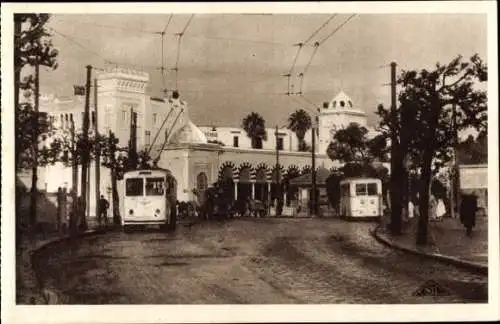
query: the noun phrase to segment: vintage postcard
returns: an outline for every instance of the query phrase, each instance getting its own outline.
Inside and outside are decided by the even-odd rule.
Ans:
[[[4,323],[253,322],[499,320],[498,120],[498,68],[496,3],[492,1],[422,2],[393,2],[151,3],[82,4],[7,3],[2,6],[2,316]]]

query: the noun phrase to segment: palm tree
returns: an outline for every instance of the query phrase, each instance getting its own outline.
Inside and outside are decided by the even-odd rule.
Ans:
[[[304,140],[305,135],[308,130],[312,127],[312,123],[310,115],[303,109],[299,109],[294,112],[289,116],[288,123],[288,129],[292,130],[296,134],[298,141],[298,151],[307,151],[307,146]]]
[[[252,112],[243,119],[242,126],[246,132],[247,136],[251,138],[251,142],[252,148],[257,148],[262,149],[262,140],[267,140],[267,132],[265,128],[265,121],[261,115],[255,112]]]

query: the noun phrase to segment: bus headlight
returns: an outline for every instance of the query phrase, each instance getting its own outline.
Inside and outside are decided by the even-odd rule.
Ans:
[[[133,213],[134,213],[132,209],[129,210],[129,215],[133,215]]]

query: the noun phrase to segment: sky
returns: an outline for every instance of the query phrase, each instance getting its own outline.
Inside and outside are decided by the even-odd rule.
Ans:
[[[174,14],[164,36],[164,65],[168,70],[163,79],[159,69],[162,65],[162,39],[160,34],[171,17],[167,14],[54,14],[48,24],[51,29],[53,45],[59,50],[59,68],[54,71],[43,70],[41,76],[41,91],[61,97],[73,96],[73,84],[85,84],[85,66],[89,64],[101,68],[117,65],[149,71],[151,84],[148,90],[151,95],[160,96],[162,88],[176,88],[175,72],[171,70],[178,63],[178,87],[182,98],[188,102],[190,119],[197,125],[240,126],[243,118],[253,110],[264,117],[267,127],[285,124],[290,113],[301,108],[308,110],[330,100],[341,90],[351,97],[355,107],[366,112],[371,125],[376,124],[377,118],[374,113],[378,104],[388,105],[390,101],[390,62],[395,61],[400,69],[432,68],[437,62],[447,63],[459,54],[467,58],[477,53],[487,62],[487,15],[476,14],[358,14],[341,26],[351,15],[339,14],[330,19],[334,13],[324,14],[275,14],[259,15],[237,14]],[[291,70],[296,55],[297,59],[291,80],[296,92],[300,90],[299,74],[310,64],[303,77],[302,96],[287,96],[288,86],[286,74]],[[298,47],[293,45],[309,39],[328,19],[330,21],[301,50],[297,57]],[[191,18],[179,45],[176,34],[183,30]],[[312,57],[316,40],[322,43]]]

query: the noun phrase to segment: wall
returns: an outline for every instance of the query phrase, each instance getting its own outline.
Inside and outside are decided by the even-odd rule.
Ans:
[[[189,153],[187,149],[172,149],[168,148],[162,152],[161,157],[158,163],[158,167],[170,170],[177,181],[177,198],[179,201],[183,200],[187,200],[189,196],[187,189],[189,186],[189,174],[188,155]]]
[[[200,128],[207,137],[208,140],[219,141],[223,143],[227,147],[233,148],[233,136],[239,136],[239,148],[246,149],[251,149],[251,140],[242,128],[228,127],[216,127],[214,131],[212,127],[202,126]],[[280,138],[283,138],[283,151],[292,151],[296,152],[298,149],[298,140],[295,133],[285,128],[282,128],[278,131]],[[267,128],[267,140],[263,142],[263,149],[268,150],[276,150],[276,143],[275,128]],[[310,130],[305,133],[305,139],[306,143],[311,144],[311,132]]]
[[[475,194],[478,198],[478,205],[486,210],[488,205],[488,167],[485,163],[484,165],[459,165],[460,173],[460,186],[461,192],[466,193],[471,193]]]

